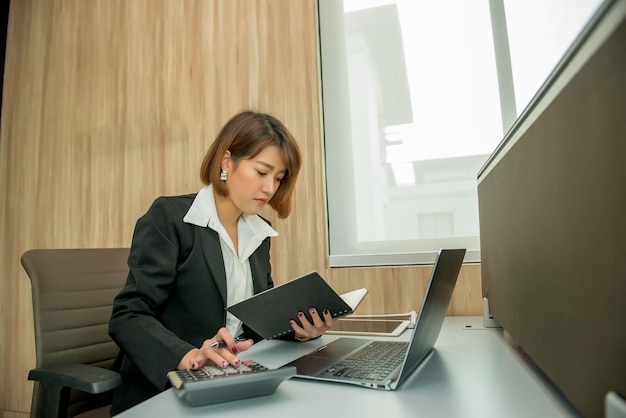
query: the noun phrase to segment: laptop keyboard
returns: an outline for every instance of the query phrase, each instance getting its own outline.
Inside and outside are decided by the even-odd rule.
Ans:
[[[350,356],[321,373],[322,376],[340,376],[352,378],[378,381],[382,381],[399,366],[403,361],[409,344],[405,342],[383,341],[374,341]]]

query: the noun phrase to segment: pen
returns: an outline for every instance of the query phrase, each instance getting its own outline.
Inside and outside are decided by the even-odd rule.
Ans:
[[[224,341],[220,340],[219,341],[215,341],[212,343],[211,343],[210,347],[215,348],[226,348],[228,347],[226,343]],[[246,340],[245,338],[241,337],[237,337],[233,340],[235,340],[235,344],[239,342],[242,342]]]

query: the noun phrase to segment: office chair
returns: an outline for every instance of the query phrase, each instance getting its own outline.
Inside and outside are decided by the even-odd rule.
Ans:
[[[119,350],[108,334],[108,323],[111,315],[113,299],[123,286],[128,274],[128,248],[99,248],[95,249],[38,249],[26,251],[21,258],[21,262],[31,281],[36,351],[36,368],[29,371],[28,379],[35,381],[30,417],[73,417],[83,413],[87,416],[109,416],[112,389],[122,384],[121,376],[116,372],[114,363]]]

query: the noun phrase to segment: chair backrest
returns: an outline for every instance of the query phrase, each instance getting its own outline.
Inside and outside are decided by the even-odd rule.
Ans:
[[[108,324],[111,316],[113,299],[123,286],[128,275],[128,248],[90,248],[88,249],[38,249],[26,251],[21,258],[21,262],[31,281],[37,367],[63,363],[78,363],[92,365],[111,369],[119,350],[108,334]],[[88,398],[72,394],[69,409],[87,409]],[[39,407],[40,389],[36,383],[32,407],[34,413]]]

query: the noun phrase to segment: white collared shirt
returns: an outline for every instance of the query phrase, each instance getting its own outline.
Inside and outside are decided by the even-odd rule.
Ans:
[[[202,227],[208,227],[216,231],[219,235],[227,278],[227,307],[252,296],[253,292],[252,276],[249,263],[249,257],[267,237],[275,237],[279,234],[268,224],[256,215],[242,214],[238,221],[238,233],[239,249],[235,251],[234,245],[230,237],[221,223],[218,216],[212,186],[208,185],[199,191],[187,213],[182,221]],[[226,327],[234,338],[242,333],[242,322],[228,312],[226,318]]]

